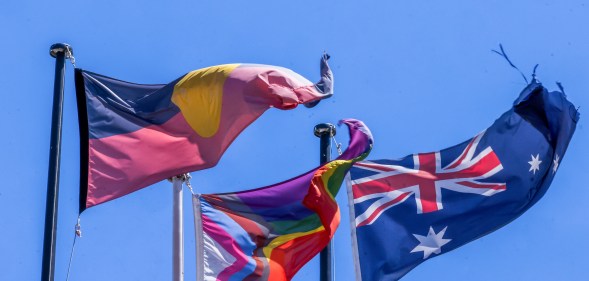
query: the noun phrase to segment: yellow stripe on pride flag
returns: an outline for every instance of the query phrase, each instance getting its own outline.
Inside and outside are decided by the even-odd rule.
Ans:
[[[264,256],[268,259],[270,259],[272,251],[283,244],[293,240],[300,237],[310,235],[317,232],[324,231],[325,229],[323,225],[320,226],[307,232],[298,232],[279,236],[273,240],[266,246],[263,248]]]
[[[225,81],[229,75],[239,64],[222,65],[209,67],[193,71],[184,76],[174,87],[174,91],[172,95],[172,102],[178,106],[184,117],[192,129],[199,135],[206,138],[213,137],[219,128],[222,108],[223,92]]]

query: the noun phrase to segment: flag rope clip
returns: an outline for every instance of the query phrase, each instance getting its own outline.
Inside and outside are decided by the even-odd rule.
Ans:
[[[71,50],[70,45],[66,46],[65,54],[67,59],[69,59],[69,60],[74,67],[74,68],[78,68],[76,66],[75,60],[75,56],[74,58],[73,53]]]
[[[341,145],[341,143],[338,143],[337,140],[336,140],[334,135],[332,135],[332,139],[334,143],[337,150],[339,156],[343,155],[342,154]]]
[[[82,237],[82,232],[80,222],[80,215],[78,215],[77,222],[75,226],[75,233],[70,254],[70,256],[67,269],[66,281],[68,281],[69,280],[70,272],[74,254],[77,237]]]
[[[189,173],[185,173],[185,174],[178,175],[167,179],[169,182],[173,182],[174,178],[180,179],[189,189],[194,196],[195,194],[192,187],[192,186],[190,182],[191,176]]]
[[[184,174],[185,178],[185,183],[186,185],[189,189],[192,194],[195,195],[195,192],[194,192],[190,182],[191,176],[189,173],[185,173],[187,174]]]

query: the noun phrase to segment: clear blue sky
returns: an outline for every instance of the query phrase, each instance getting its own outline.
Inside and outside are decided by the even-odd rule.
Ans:
[[[588,277],[589,224],[587,220],[589,135],[585,126],[589,104],[589,3],[580,0],[550,1],[345,1],[87,1],[41,1],[0,0],[0,39],[2,98],[0,152],[0,280],[38,280],[40,276],[52,97],[55,61],[47,54],[51,43],[66,42],[73,46],[78,67],[136,83],[167,83],[193,69],[225,63],[246,62],[278,65],[293,69],[315,82],[318,78],[318,60],[324,49],[330,53],[335,79],[335,96],[312,109],[300,108],[290,111],[270,110],[240,135],[215,168],[192,173],[194,187],[203,193],[243,190],[271,184],[297,175],[317,165],[319,140],[312,133],[313,125],[351,117],[363,120],[372,130],[376,144],[369,159],[396,158],[410,153],[432,151],[462,142],[488,126],[508,108],[526,83],[503,59],[490,51],[502,42],[511,58],[527,74],[539,62],[538,77],[549,89],[556,89],[554,81],[562,81],[570,100],[581,108],[581,121],[550,190],[539,203],[510,225],[455,251],[427,261],[407,275],[404,280],[578,280]],[[70,280],[169,280],[171,273],[171,184],[162,182],[117,200],[87,210],[82,216],[83,237],[78,242]],[[72,66],[67,64],[56,269],[56,279],[64,281],[78,208],[79,144]],[[337,280],[354,280],[345,192],[338,195],[343,217],[335,238]],[[185,230],[186,280],[195,280],[194,234],[189,191],[185,191]],[[318,260],[313,260],[298,273],[294,280],[318,280]],[[337,137],[340,142],[347,142],[343,127]]]

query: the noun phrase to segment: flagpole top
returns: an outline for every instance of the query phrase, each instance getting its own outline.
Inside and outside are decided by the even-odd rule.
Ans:
[[[314,128],[314,132],[315,136],[320,137],[323,135],[328,134],[329,134],[330,137],[332,137],[336,135],[336,130],[334,125],[329,123],[323,123],[316,125]]]
[[[50,55],[54,58],[56,58],[58,54],[58,53],[62,52],[65,53],[67,59],[68,58],[69,59],[72,55],[73,57],[73,50],[70,45],[69,45],[65,43],[55,43],[57,44],[53,44],[50,48]]]

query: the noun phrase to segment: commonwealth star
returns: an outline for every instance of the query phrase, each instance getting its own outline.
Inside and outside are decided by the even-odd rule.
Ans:
[[[447,228],[446,227],[438,233],[436,234],[432,227],[430,226],[427,236],[417,235],[419,234],[413,234],[416,239],[420,242],[411,252],[412,253],[416,252],[423,251],[423,259],[427,259],[432,253],[439,254],[441,253],[441,247],[451,241],[451,239],[444,239],[443,237]]]

